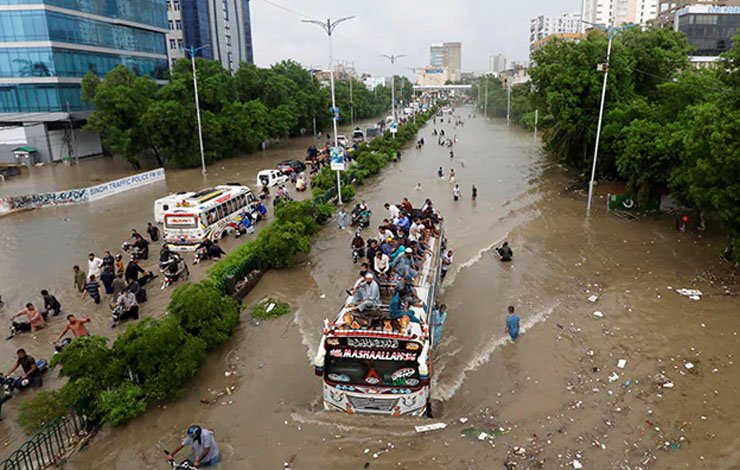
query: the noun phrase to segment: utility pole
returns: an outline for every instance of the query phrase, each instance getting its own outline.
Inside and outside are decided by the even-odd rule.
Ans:
[[[351,16],[338,19],[333,22],[329,18],[324,22],[316,20],[303,20],[302,22],[320,26],[327,33],[329,40],[329,56],[330,82],[332,105],[332,113],[334,146],[337,150],[339,148],[337,122],[339,116],[336,105],[334,77],[333,56],[332,34],[337,25],[355,17]],[[337,182],[337,200],[339,205],[343,204],[341,194],[341,183],[340,170],[336,170]]]
[[[392,114],[394,122],[397,121],[396,107],[395,92],[395,73],[393,73],[392,78],[391,84],[392,90]],[[406,56],[405,54],[393,55],[394,54],[386,55],[381,55],[388,59],[391,64],[395,64],[396,60]]]
[[[204,45],[197,48],[193,46],[184,50],[189,53],[191,57],[192,71],[194,90],[198,130],[199,143],[202,168],[202,172],[205,176],[207,172],[204,155],[204,149],[202,133],[202,127],[199,103],[199,98],[197,80],[197,74],[195,60],[195,53],[208,47],[210,45]]]
[[[607,34],[608,38],[606,57],[606,61],[603,65],[604,77],[602,89],[597,130],[591,176],[589,184],[589,189],[587,207],[587,215],[590,215],[590,210],[592,202],[593,188],[594,184],[598,153],[605,101],[612,44],[612,40],[617,33],[627,28],[637,26],[632,24],[618,27],[606,27],[602,25],[591,23],[581,20],[582,22],[590,25],[602,30]]]
[[[508,127],[510,123],[510,119],[511,97],[511,82],[510,82],[507,77],[507,111],[506,115],[507,125]]]
[[[76,142],[73,123],[71,113],[69,102],[67,100],[66,104],[68,115],[69,124],[71,139],[70,156],[74,156],[75,164],[78,165],[79,163],[79,159],[78,155],[76,151]]]
[[[487,113],[488,93],[488,76],[486,73],[485,80],[485,88],[484,107],[484,117],[487,118]]]

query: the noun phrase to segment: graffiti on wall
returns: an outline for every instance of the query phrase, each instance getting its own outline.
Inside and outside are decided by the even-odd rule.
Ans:
[[[163,168],[123,178],[87,188],[69,190],[37,194],[5,197],[0,199],[0,216],[19,210],[31,209],[63,205],[84,203],[96,200],[150,183],[164,179],[165,173]]]

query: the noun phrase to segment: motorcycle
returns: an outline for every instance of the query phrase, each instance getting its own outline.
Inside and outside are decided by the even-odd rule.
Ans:
[[[57,355],[58,354],[64,349],[71,344],[72,340],[72,338],[64,338],[62,341],[57,344],[54,344],[54,348],[55,350],[53,354],[53,355]]]
[[[368,209],[362,210],[358,204],[351,212],[351,226],[358,226],[361,228],[367,228],[370,224],[370,217],[371,211]]]
[[[0,373],[0,383],[2,387],[2,401],[6,401],[13,397],[17,392],[28,388],[31,384],[30,380],[22,378],[18,376],[5,376]],[[43,374],[48,370],[48,360],[40,359],[35,362],[40,373]]]
[[[175,282],[180,279],[187,279],[189,276],[189,269],[187,265],[178,255],[174,254],[167,262],[160,262],[160,272],[162,273],[163,279],[161,289],[163,290]],[[180,268],[180,263],[182,263],[182,268]]]
[[[183,470],[197,470],[192,461],[186,459],[177,464],[174,459],[169,461],[170,466],[174,469]],[[167,456],[171,455],[169,451],[165,450],[163,451]]]

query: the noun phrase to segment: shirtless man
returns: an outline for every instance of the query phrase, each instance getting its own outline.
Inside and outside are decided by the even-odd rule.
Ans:
[[[92,321],[87,317],[77,318],[71,314],[66,317],[68,321],[63,330],[52,344],[56,344],[68,331],[72,332],[75,338],[78,338],[84,336],[89,336],[90,334],[84,324]]]

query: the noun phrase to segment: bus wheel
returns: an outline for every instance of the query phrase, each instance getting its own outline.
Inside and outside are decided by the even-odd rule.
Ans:
[[[433,418],[433,413],[431,401],[428,401],[426,407],[425,413],[425,417],[431,419]]]

